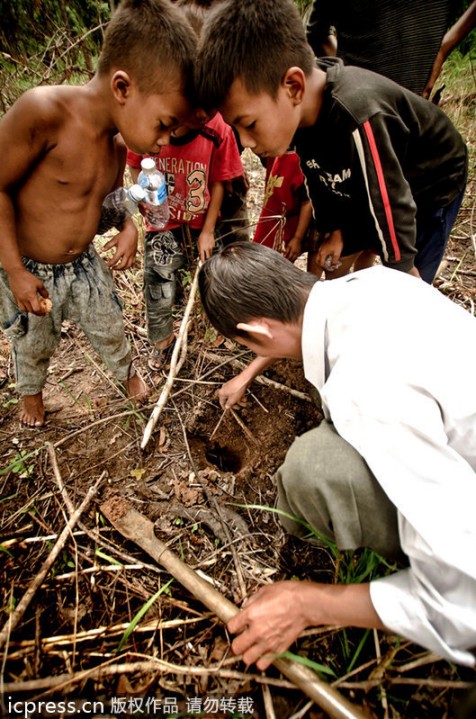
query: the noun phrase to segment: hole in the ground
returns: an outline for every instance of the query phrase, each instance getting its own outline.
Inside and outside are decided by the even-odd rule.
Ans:
[[[215,466],[222,471],[235,473],[239,472],[242,466],[242,460],[237,451],[227,446],[222,446],[217,443],[214,443],[206,448],[205,455],[207,461]]]

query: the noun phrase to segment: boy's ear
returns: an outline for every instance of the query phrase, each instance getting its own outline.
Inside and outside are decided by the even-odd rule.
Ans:
[[[128,73],[122,70],[118,70],[112,75],[111,82],[111,86],[113,94],[116,100],[122,104],[124,103],[126,99],[130,94],[132,86],[131,78]]]
[[[248,332],[250,334],[265,336],[272,339],[272,334],[269,326],[266,320],[250,320],[250,323],[239,323],[236,325],[237,329]]]
[[[289,96],[296,104],[301,104],[306,84],[306,79],[305,74],[301,68],[295,66],[287,69],[281,84],[285,87],[285,88]]]

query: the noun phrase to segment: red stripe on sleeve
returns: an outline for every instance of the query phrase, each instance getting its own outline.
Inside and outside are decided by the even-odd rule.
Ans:
[[[399,261],[401,257],[394,224],[392,211],[385,181],[383,170],[378,151],[374,135],[369,121],[365,121],[363,126],[370,149],[377,176],[379,188],[382,199],[391,241],[396,261]]]

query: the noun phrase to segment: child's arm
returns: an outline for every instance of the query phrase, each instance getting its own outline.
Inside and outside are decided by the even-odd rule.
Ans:
[[[417,252],[417,207],[412,188],[411,179],[417,169],[420,174],[424,165],[428,169],[424,179],[427,184],[424,196],[426,204],[430,197],[430,177],[438,187],[446,174],[445,186],[448,192],[464,186],[465,168],[467,160],[467,151],[462,138],[443,111],[411,93],[408,97],[409,104],[413,102],[419,118],[424,112],[427,118],[418,126],[414,123],[412,114],[405,111],[399,117],[398,92],[393,96],[394,112],[377,112],[359,128],[357,139],[360,149],[356,156],[356,162],[368,182],[360,178],[361,190],[368,192],[368,207],[375,219],[375,235],[367,245],[362,244],[358,249],[366,249],[380,245],[379,254],[385,266],[407,272],[412,270]],[[417,139],[422,152],[417,157],[412,156],[412,149]],[[437,238],[435,234],[430,241],[436,244]]]
[[[244,370],[227,382],[223,384],[218,393],[220,404],[223,409],[231,408],[238,404],[243,397],[247,389],[254,379],[275,362],[275,358],[257,356]]]
[[[218,218],[224,195],[224,182],[213,182],[210,186],[210,201],[206,212],[204,224],[198,238],[198,249],[200,260],[203,261],[211,256],[215,245],[215,239],[214,234],[216,223]]]
[[[115,253],[106,263],[108,267],[114,270],[125,270],[133,266],[136,257],[138,241],[138,231],[131,217],[127,217],[121,229],[103,248],[104,252],[115,247],[116,249]]]
[[[21,311],[42,315],[46,314],[40,303],[38,294],[47,299],[48,292],[40,279],[27,270],[22,260],[18,243],[14,199],[16,190],[34,170],[42,155],[48,151],[46,133],[49,117],[39,117],[38,107],[34,96],[28,92],[23,95],[5,115],[0,122],[0,154],[2,158],[0,165],[0,231],[1,235],[0,254],[0,262],[8,277],[10,288],[16,303]]]
[[[429,99],[435,83],[447,58],[452,51],[476,25],[476,0],[467,8],[467,9],[459,19],[446,33],[443,38],[431,72],[423,93],[423,97]]]
[[[287,259],[293,262],[302,254],[302,242],[312,218],[312,206],[310,200],[308,199],[302,202],[300,209],[298,223],[294,235],[287,244],[285,248],[284,255]]]
[[[125,270],[133,266],[136,257],[138,241],[138,233],[137,228],[131,217],[126,217],[119,231],[103,248],[106,251],[116,248],[114,255],[106,262],[107,266],[114,270]],[[123,186],[126,165],[127,149],[121,137],[119,137],[117,143],[120,160],[119,167],[115,183],[115,188]],[[139,171],[129,166],[132,174],[132,170],[137,171],[135,176],[132,181],[136,181]]]
[[[336,30],[334,26],[334,19],[332,15],[332,9],[326,6],[323,7],[323,3],[314,3],[306,30],[307,39],[317,57],[326,56],[336,56],[337,52],[337,45]]]

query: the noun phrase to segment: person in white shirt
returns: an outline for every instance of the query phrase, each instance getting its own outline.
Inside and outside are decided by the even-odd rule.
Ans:
[[[408,567],[367,584],[334,585],[289,581],[267,585],[250,598],[227,626],[236,636],[232,650],[263,671],[276,655],[286,650],[305,627],[327,624],[384,629],[401,635],[454,662],[474,667],[476,658],[476,318],[419,279],[388,268],[375,267],[326,283],[292,265],[272,250],[252,243],[236,243],[204,263],[199,280],[203,308],[218,331],[251,349],[259,356],[240,374],[219,390],[222,407],[233,407],[254,378],[277,358],[302,359],[306,377],[321,394],[325,418],[320,425],[295,440],[277,474],[278,507],[335,541],[341,550],[367,546],[388,557],[405,556]],[[301,525],[285,518],[281,520],[288,531],[300,534]]]

